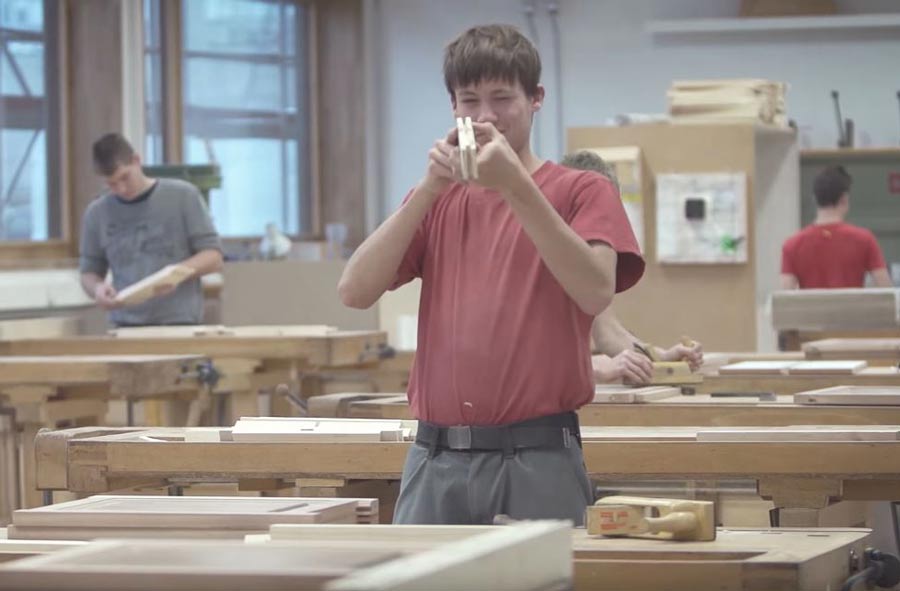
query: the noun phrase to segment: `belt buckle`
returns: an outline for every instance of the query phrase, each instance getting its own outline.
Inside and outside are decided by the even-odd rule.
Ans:
[[[472,432],[470,426],[452,426],[447,428],[447,445],[450,450],[466,450],[471,449],[472,443]]]

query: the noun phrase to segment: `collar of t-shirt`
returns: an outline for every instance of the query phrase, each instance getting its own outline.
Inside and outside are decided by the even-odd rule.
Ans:
[[[147,200],[153,192],[158,185],[158,181],[154,181],[154,183],[145,191],[137,196],[135,199],[129,200],[124,199],[117,195],[113,196],[121,203],[128,205],[136,204]]]

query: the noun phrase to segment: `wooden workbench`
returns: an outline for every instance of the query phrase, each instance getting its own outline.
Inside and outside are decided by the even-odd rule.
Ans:
[[[860,359],[867,360],[870,364],[893,365],[900,363],[900,338],[834,338],[807,342],[803,344],[802,349],[806,358],[815,360],[850,359]]]
[[[111,399],[126,399],[129,405],[140,400],[189,394],[198,404],[202,394],[202,386],[197,378],[197,367],[206,361],[206,357],[191,354],[177,355],[147,355],[49,356],[0,356],[0,404],[13,412],[15,428],[19,433],[18,446],[22,476],[21,483],[14,469],[2,476],[19,483],[20,506],[31,507],[41,503],[41,496],[34,484],[34,438],[39,429],[84,424],[103,424]],[[0,523],[6,523],[9,517],[0,512]]]
[[[900,406],[874,405],[813,405],[795,404],[792,396],[777,396],[775,401],[761,401],[759,397],[713,397],[708,394],[681,395],[638,403],[589,403],[578,411],[582,426],[777,426],[800,425],[900,425]],[[391,419],[412,419],[406,395],[399,393],[342,393],[319,396],[310,401],[310,415],[315,416],[345,418]],[[603,391],[612,390],[615,387],[605,386]]]
[[[714,441],[719,430],[734,432],[733,428],[660,427],[646,428],[587,427],[584,431],[584,454],[588,471],[594,479],[626,480],[631,479],[693,480],[756,479],[759,494],[780,509],[781,525],[808,526],[818,523],[818,511],[839,500],[895,500],[900,498],[900,440],[873,440],[872,427],[848,428],[857,441],[810,441],[811,434],[781,433],[787,429],[775,427],[741,441]],[[186,429],[129,429],[109,430],[84,428],[40,433],[36,441],[38,488],[86,493],[104,492],[137,486],[163,486],[174,483],[233,481],[287,481],[293,485],[298,479],[325,479],[330,482],[398,481],[410,442],[324,443],[243,443],[231,441],[185,442]],[[346,495],[334,490],[331,496],[368,496],[348,488]],[[222,440],[231,437],[228,429],[220,430]],[[383,505],[393,501],[379,497]]]
[[[900,370],[896,367],[868,367],[854,374],[842,375],[725,375],[718,373],[705,375],[703,382],[696,385],[696,391],[703,394],[723,392],[767,392],[779,395],[790,395],[805,391],[821,389],[839,385],[852,386],[900,386]]]
[[[324,368],[361,366],[376,364],[387,352],[386,333],[379,331],[339,331],[327,327],[283,326],[213,327],[191,327],[132,329],[117,336],[85,336],[55,339],[28,339],[0,341],[0,355],[28,355],[195,354],[210,357],[223,378],[215,389],[232,392],[230,417],[222,417],[220,422],[229,424],[241,416],[259,415],[258,392],[284,384],[292,385],[299,394],[301,381]]]

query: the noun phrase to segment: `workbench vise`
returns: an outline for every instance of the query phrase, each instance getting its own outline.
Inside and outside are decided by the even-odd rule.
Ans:
[[[626,496],[609,496],[598,500],[594,505],[587,508],[585,523],[589,535],[636,537],[680,541],[714,541],[716,534],[713,502],[677,499],[650,498]]]

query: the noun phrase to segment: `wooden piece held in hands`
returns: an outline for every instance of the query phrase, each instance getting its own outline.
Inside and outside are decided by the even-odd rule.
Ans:
[[[472,126],[472,122],[470,117],[457,118],[458,140],[458,144],[460,153],[461,169],[461,175],[464,181],[473,180],[478,178],[476,155],[477,146],[474,133]]]
[[[125,288],[116,295],[116,302],[126,305],[135,305],[143,303],[156,295],[159,290],[169,287],[173,288],[193,275],[194,269],[184,265],[174,264],[169,265],[133,284]]]

